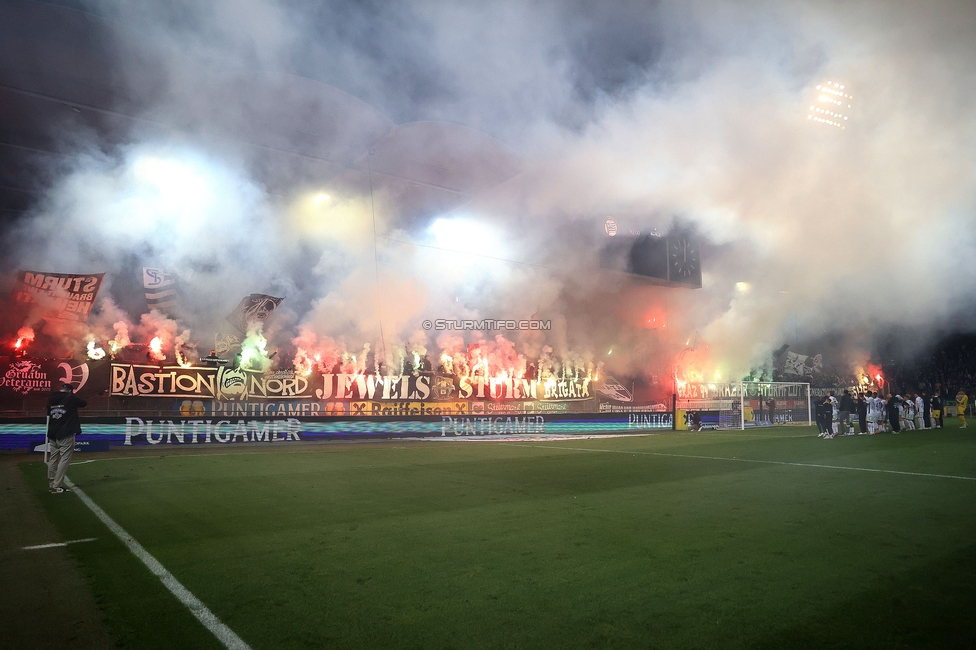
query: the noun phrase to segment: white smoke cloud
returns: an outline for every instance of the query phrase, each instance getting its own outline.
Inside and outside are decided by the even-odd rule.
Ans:
[[[374,8],[249,0],[165,6],[99,2],[97,10],[114,16],[120,50],[140,54],[120,61],[131,94],[143,99],[142,121],[113,155],[77,154],[73,170],[58,180],[22,230],[24,264],[122,273],[128,255],[179,271],[185,282],[184,324],[196,334],[213,333],[241,295],[261,290],[287,298],[266,333],[273,346],[304,348],[328,340],[328,359],[361,354],[364,343],[393,365],[393,355],[450,343],[449,357],[460,344],[417,330],[422,318],[549,318],[555,326],[544,336],[524,334],[504,356],[538,358],[546,345],[580,365],[604,363],[615,373],[660,372],[693,330],[708,340],[714,372],[739,376],[783,344],[837,335],[869,348],[871,333],[893,324],[930,328],[953,323],[973,281],[974,138],[973,9],[962,3],[917,8],[909,3],[793,4],[662,3],[654,7],[610,2],[597,13],[583,5],[418,3]],[[412,183],[372,166],[402,141],[391,128],[411,120],[445,120],[471,126],[501,139],[519,157],[519,176],[444,199],[436,182]],[[674,216],[694,225],[705,239],[704,288],[694,291],[662,289],[599,272],[593,234],[611,214],[630,215],[665,230]],[[840,80],[854,97],[844,131],[805,120],[820,82]],[[482,153],[472,143],[424,168],[425,179],[450,178]],[[357,95],[372,107],[337,91],[287,74],[301,74]],[[648,326],[647,310],[661,310],[664,326]]]

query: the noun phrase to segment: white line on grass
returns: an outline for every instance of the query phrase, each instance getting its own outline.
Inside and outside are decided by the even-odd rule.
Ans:
[[[29,546],[22,547],[22,550],[35,550],[66,546],[70,544],[94,541],[98,538],[93,537],[91,538],[87,538],[58,543],[53,543]]]
[[[537,445],[507,443],[511,446],[579,451],[647,455],[664,457],[715,460],[761,464],[857,471],[952,479],[970,481],[976,481],[976,477],[893,470],[819,464],[768,460],[692,455],[656,452],[567,447],[535,444]]]
[[[172,453],[160,455],[155,454],[149,455],[116,456],[116,457],[90,459],[71,463],[72,466],[98,462],[134,460],[160,460],[177,457],[199,457],[214,456],[245,455],[252,454],[257,452],[232,452],[230,453],[206,453],[196,454]],[[295,452],[281,452],[284,453],[297,453]]]
[[[138,460],[155,460],[187,458],[233,456],[239,456],[256,455],[261,453],[260,448],[254,448],[253,451],[198,453],[194,454],[188,453],[176,453],[156,454],[136,455],[91,459],[71,463],[72,466],[98,462]],[[277,453],[282,454],[291,454],[314,453],[320,449],[311,448],[283,451],[279,445]],[[346,443],[353,444],[353,441],[340,441]],[[267,450],[271,446],[262,448]],[[320,443],[310,443],[316,445]]]
[[[755,433],[746,433],[736,430],[720,431],[722,430],[715,430],[713,431],[682,431],[674,432],[680,435],[703,436],[711,436],[722,435],[735,438],[740,437],[756,437],[766,439],[806,438],[815,436],[811,433],[807,434],[787,435]]]
[[[167,588],[203,625],[221,641],[226,648],[234,650],[250,650],[249,646],[232,630],[218,619],[207,607],[188,590],[157,560],[78,487],[66,478],[65,482],[83,502],[128,548]]]

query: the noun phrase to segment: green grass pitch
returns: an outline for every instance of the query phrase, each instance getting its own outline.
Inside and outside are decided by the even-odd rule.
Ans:
[[[291,448],[221,449],[200,456],[150,450],[74,465],[68,475],[252,648],[601,648],[972,647],[976,642],[976,479],[976,435],[951,424],[946,430],[819,440],[807,427],[540,442],[435,441],[305,445]],[[41,463],[21,466],[65,539],[98,537],[93,543],[70,545],[119,644],[133,648],[219,647],[218,643],[73,495],[47,495]]]

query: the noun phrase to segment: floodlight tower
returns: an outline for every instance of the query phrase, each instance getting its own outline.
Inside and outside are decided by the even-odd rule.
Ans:
[[[817,96],[813,104],[809,106],[807,119],[812,122],[845,130],[849,117],[848,111],[852,108],[853,97],[842,83],[829,81],[816,86]]]

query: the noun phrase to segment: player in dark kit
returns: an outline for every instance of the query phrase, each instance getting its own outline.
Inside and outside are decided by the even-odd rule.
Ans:
[[[818,437],[833,438],[832,427],[832,415],[833,411],[832,404],[827,396],[816,406],[816,412],[817,422],[820,433]]]
[[[859,434],[866,435],[868,432],[867,416],[868,412],[868,405],[863,393],[859,393],[855,404],[855,408],[858,416],[859,430]]]
[[[900,419],[898,407],[900,399],[898,395],[892,395],[887,402],[886,408],[892,432],[896,434],[900,432]]]
[[[923,390],[921,394],[923,405],[922,421],[925,428],[935,428],[932,422],[931,411],[931,400],[927,391]]]
[[[71,383],[63,383],[60,391],[52,393],[48,401],[48,414],[49,418],[47,432],[50,455],[48,463],[49,492],[60,493],[70,491],[63,484],[68,466],[75,446],[75,436],[81,432],[77,408],[88,406],[87,402],[74,395]]]
[[[943,418],[943,405],[941,397],[936,391],[932,396],[930,405],[931,407],[931,428],[942,428]]]
[[[838,435],[853,435],[853,429],[850,423],[850,415],[855,409],[855,405],[849,390],[844,390],[843,394],[840,399],[839,410]]]

